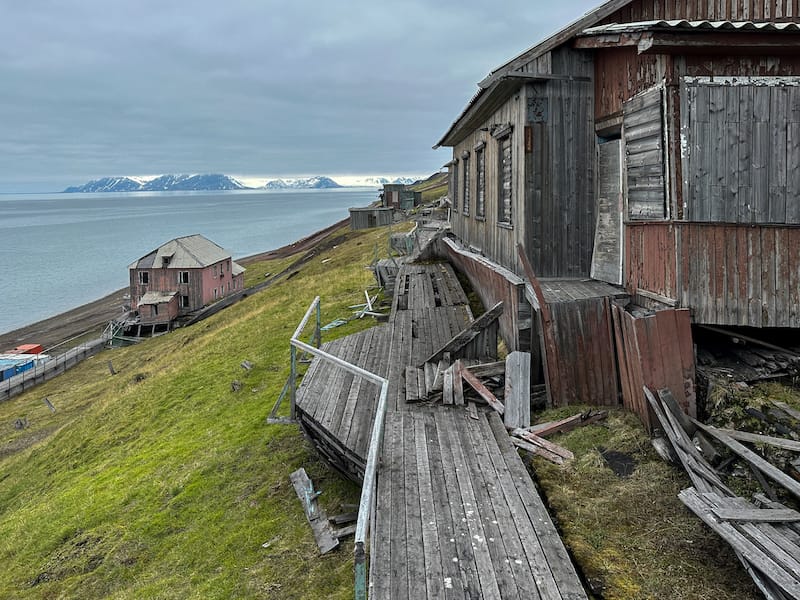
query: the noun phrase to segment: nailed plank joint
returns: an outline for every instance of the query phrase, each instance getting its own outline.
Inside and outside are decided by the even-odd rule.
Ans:
[[[339,546],[339,541],[332,530],[325,512],[319,505],[317,499],[320,493],[314,490],[314,485],[302,467],[289,475],[297,495],[303,506],[306,517],[311,527],[318,546],[322,555]]]

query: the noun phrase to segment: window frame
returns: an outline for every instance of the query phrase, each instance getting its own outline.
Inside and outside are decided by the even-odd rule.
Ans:
[[[486,143],[481,140],[474,148],[476,168],[475,170],[476,186],[476,195],[475,199],[476,203],[475,218],[478,220],[485,220],[486,179],[485,168],[485,163],[486,155],[485,151]]]
[[[513,209],[514,197],[513,185],[514,175],[513,162],[514,158],[513,137],[513,127],[510,123],[495,127],[492,134],[497,143],[497,184],[498,188],[497,207],[497,226],[504,228],[512,229],[514,213]],[[507,158],[508,162],[508,169],[503,168],[506,160],[505,144],[508,144]],[[508,183],[508,193],[505,194],[505,183]],[[507,171],[509,178],[504,177]]]
[[[181,284],[189,284],[190,282],[190,278],[189,271],[183,270],[185,271],[178,271],[178,283]]]

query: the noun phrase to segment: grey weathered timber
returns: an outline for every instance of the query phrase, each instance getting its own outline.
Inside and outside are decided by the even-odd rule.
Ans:
[[[290,478],[297,495],[303,506],[304,512],[312,530],[321,553],[325,554],[338,546],[339,540],[334,536],[325,511],[319,505],[317,499],[320,493],[314,490],[313,484],[302,467],[291,474]]]
[[[504,407],[505,405],[504,420],[506,427],[521,428],[530,426],[530,372],[531,362],[529,353],[515,351],[510,353],[506,358]]]
[[[622,189],[621,166],[621,140],[613,140],[599,145],[598,174],[597,223],[592,257],[591,272],[592,278],[615,284],[622,284]]]
[[[623,104],[623,136],[627,158],[625,163],[626,171],[628,203],[628,218],[633,219],[657,219],[666,217],[666,192],[663,168],[664,162],[664,146],[662,122],[662,104],[663,88],[659,86],[634,97]]]
[[[477,319],[470,323],[468,327],[450,339],[442,346],[426,359],[425,362],[430,362],[439,361],[447,351],[456,358],[461,350],[481,334],[482,331],[496,321],[502,313],[504,303],[500,302],[487,311]]]

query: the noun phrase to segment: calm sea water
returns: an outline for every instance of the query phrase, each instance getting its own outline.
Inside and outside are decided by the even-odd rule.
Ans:
[[[365,206],[377,198],[376,189],[346,188],[331,190],[319,190],[86,194],[0,195],[0,267],[3,279],[0,288],[0,334],[79,306],[128,285],[128,265],[166,241],[176,237],[200,233],[231,252],[234,257],[243,257],[283,246],[346,217],[348,207]]]

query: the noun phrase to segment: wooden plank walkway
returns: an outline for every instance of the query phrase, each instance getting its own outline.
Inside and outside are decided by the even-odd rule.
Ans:
[[[583,599],[587,597],[555,527],[498,415],[479,412],[472,418],[463,406],[406,402],[406,370],[420,378],[425,374],[415,368],[473,321],[466,297],[450,265],[404,265],[398,273],[389,323],[323,346],[328,352],[389,379],[388,408],[370,545],[370,598],[407,600],[453,598]],[[297,396],[298,418],[311,440],[330,462],[355,479],[361,478],[379,390],[368,382],[361,383],[337,367],[315,359],[306,374]]]
[[[305,433],[323,457],[347,476],[359,482],[363,479],[368,447],[380,389],[374,384],[351,374],[339,367],[314,358],[297,391],[296,405],[298,418]],[[378,375],[385,376],[391,329],[388,325],[381,325],[322,345],[323,350]]]
[[[400,411],[387,414],[383,466],[379,472],[376,519],[371,550],[370,599],[468,598],[583,599],[587,597],[560,538],[498,415],[479,413],[478,420],[471,419],[463,408],[443,407],[421,411]]]

